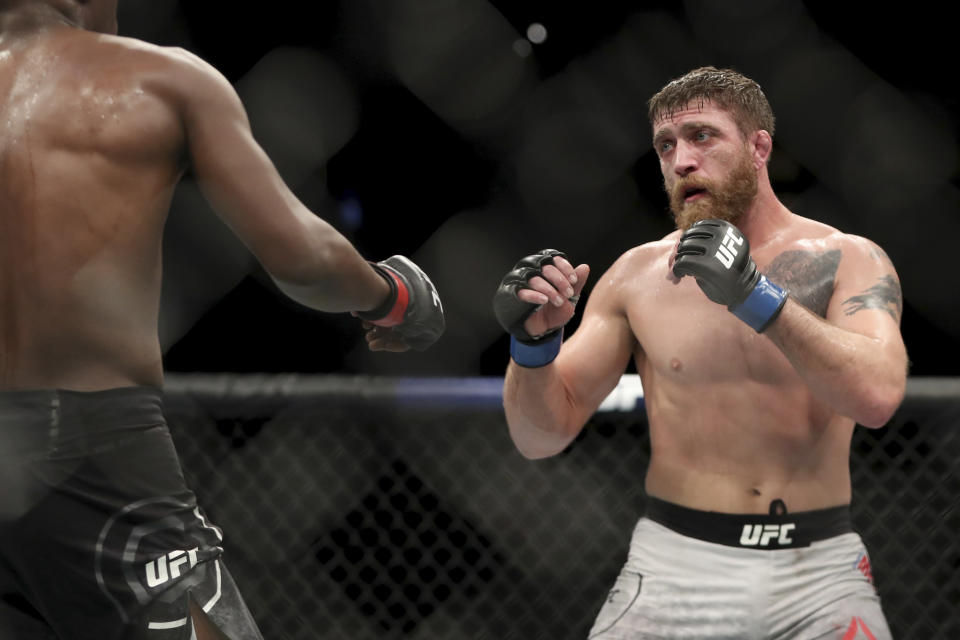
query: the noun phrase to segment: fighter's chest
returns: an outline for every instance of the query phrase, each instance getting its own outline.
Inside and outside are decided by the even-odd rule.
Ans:
[[[628,310],[631,326],[650,365],[667,375],[689,379],[701,376],[714,380],[730,377],[772,381],[784,375],[792,375],[792,368],[776,346],[768,339],[752,330],[721,305],[711,302],[700,289],[692,276],[681,279],[664,277],[656,279],[657,286],[648,287],[635,297]],[[834,290],[841,251],[821,248],[788,247],[775,252],[761,253],[756,257],[761,270],[772,281],[788,290],[792,298],[821,317],[825,317]]]
[[[776,375],[787,364],[771,342],[738,319],[723,306],[709,301],[692,278],[686,278],[669,290],[659,292],[644,304],[633,305],[629,311],[631,327],[641,347],[648,365],[663,375],[689,380],[706,379],[716,382],[725,378],[768,377]]]

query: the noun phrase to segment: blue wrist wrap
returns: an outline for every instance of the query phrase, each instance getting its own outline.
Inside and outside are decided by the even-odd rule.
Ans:
[[[761,275],[757,284],[743,303],[734,309],[731,309],[732,313],[751,327],[758,333],[762,333],[766,328],[777,316],[785,303],[788,294],[785,290],[768,280],[765,276]]]
[[[547,365],[556,358],[560,350],[563,338],[563,330],[559,329],[553,336],[535,344],[524,344],[511,335],[510,350],[511,357],[518,365],[529,368],[537,368]]]

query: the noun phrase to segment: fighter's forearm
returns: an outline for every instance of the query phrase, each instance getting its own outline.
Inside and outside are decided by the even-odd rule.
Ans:
[[[375,308],[390,294],[390,288],[384,279],[371,267],[348,241],[337,234],[326,232],[324,236],[311,243],[299,260],[290,260],[288,255],[284,261],[287,267],[268,269],[277,285],[283,293],[300,303],[315,309],[328,312],[365,311]]]
[[[576,422],[570,399],[555,364],[539,368],[524,368],[511,361],[506,373],[503,402],[510,435],[517,448],[524,456],[532,459],[548,457],[562,452],[577,435],[583,425]]]
[[[788,300],[777,320],[764,333],[777,345],[811,389],[815,396],[838,412],[852,418],[864,426],[881,427],[887,422],[902,401],[906,382],[906,354],[896,345],[883,344],[882,340],[839,328],[820,318],[792,300]]]

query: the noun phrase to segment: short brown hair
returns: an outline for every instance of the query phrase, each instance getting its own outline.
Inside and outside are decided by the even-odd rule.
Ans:
[[[671,81],[648,101],[648,116],[651,124],[686,108],[692,104],[698,103],[701,107],[708,101],[729,112],[744,136],[758,130],[766,130],[773,138],[775,121],[771,107],[759,84],[734,70],[707,66],[695,69]]]

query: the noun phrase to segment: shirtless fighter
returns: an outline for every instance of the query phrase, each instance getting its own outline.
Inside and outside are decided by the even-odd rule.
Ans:
[[[0,0],[0,475],[0,635],[4,640],[200,639],[252,640],[262,638],[222,563],[221,532],[205,518],[183,478],[161,409],[162,366],[157,327],[160,290],[162,233],[173,189],[189,163],[215,210],[253,252],[284,293],[303,304],[324,312],[353,312],[364,321],[371,350],[426,349],[443,331],[443,312],[434,287],[418,267],[400,255],[371,266],[348,241],[296,199],[253,138],[243,106],[228,81],[214,69],[189,53],[116,36],[117,0]]]
[[[759,85],[738,73],[709,67],[694,70],[668,84],[648,102],[654,143],[678,231],[628,251],[596,282],[577,332],[561,345],[563,331],[590,270],[586,264],[575,267],[560,252],[549,250],[524,258],[504,279],[494,298],[495,314],[512,337],[512,358],[505,379],[504,404],[510,433],[518,449],[529,459],[555,455],[568,445],[616,384],[632,356],[643,383],[653,454],[645,481],[649,508],[635,529],[626,563],[589,636],[601,640],[654,638],[727,639],[890,639],[890,634],[871,580],[866,550],[850,524],[849,450],[853,426],[883,427],[904,398],[908,360],[899,330],[902,301],[897,274],[885,253],[876,244],[791,213],[773,194],[767,170],[774,129],[773,113]]]

